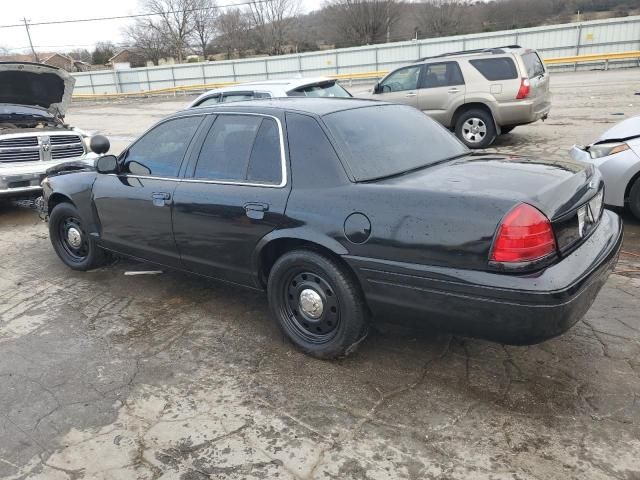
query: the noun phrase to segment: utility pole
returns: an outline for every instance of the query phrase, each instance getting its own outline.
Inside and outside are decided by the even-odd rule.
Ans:
[[[23,17],[23,19],[28,38],[32,52],[36,62],[39,63],[39,59],[37,54],[34,48],[30,34],[29,28],[26,17]]]

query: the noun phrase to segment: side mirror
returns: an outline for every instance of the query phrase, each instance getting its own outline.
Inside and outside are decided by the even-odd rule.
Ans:
[[[373,89],[373,93],[376,94],[382,93],[381,92],[381,88],[380,83],[376,83]]]
[[[90,149],[97,154],[105,154],[109,151],[110,147],[110,143],[107,137],[100,135],[94,135],[90,140]]]
[[[116,156],[112,155],[105,155],[97,159],[96,166],[96,170],[100,173],[104,174],[113,173],[117,173],[118,167],[118,161]]]

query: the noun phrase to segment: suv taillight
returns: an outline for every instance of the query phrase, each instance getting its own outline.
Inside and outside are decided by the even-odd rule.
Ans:
[[[523,99],[525,98],[529,95],[530,91],[530,82],[528,78],[524,77],[521,80],[521,84],[519,90],[517,94],[516,99]]]
[[[490,257],[490,261],[503,263],[528,262],[543,258],[557,251],[556,241],[549,219],[537,209],[529,204],[521,203],[508,212],[502,220],[495,238]]]

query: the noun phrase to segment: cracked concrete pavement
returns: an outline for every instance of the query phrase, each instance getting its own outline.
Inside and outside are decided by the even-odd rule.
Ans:
[[[123,276],[126,270],[145,268],[126,259],[85,274],[64,268],[50,247],[46,226],[34,211],[15,204],[0,208],[0,477],[11,479],[298,479],[612,479],[640,479],[640,275],[628,271],[640,268],[640,257],[624,253],[617,269],[628,273],[613,274],[584,320],[563,336],[532,347],[515,347],[430,332],[373,333],[356,354],[341,361],[325,362],[305,357],[286,342],[269,316],[265,296],[178,273],[149,276]],[[573,142],[588,142],[610,123],[640,111],[640,98],[633,96],[638,71],[553,75],[554,107],[550,121],[519,128],[499,140],[496,149],[562,158]],[[141,102],[74,105],[68,118],[73,124],[117,136],[114,147],[186,101],[173,101]],[[626,215],[625,252],[640,253],[640,225]]]

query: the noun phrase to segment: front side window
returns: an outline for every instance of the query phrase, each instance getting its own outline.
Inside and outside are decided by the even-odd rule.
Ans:
[[[146,175],[164,177],[176,177],[188,147],[203,117],[199,116],[190,116],[166,121],[155,127],[144,135],[128,149],[124,159],[126,172],[136,175]]]
[[[287,92],[288,96],[323,97],[344,98],[352,97],[349,93],[334,80],[328,81],[300,87],[291,91]]]
[[[471,60],[468,62],[488,80],[492,81],[496,81],[514,79],[518,78],[518,73],[515,65],[512,59],[507,57],[501,57],[497,58],[490,58]]]
[[[279,184],[282,179],[282,170],[279,129],[275,120],[267,117],[244,115],[219,115],[208,133],[201,149],[194,174],[195,178],[213,180],[273,184]]]
[[[444,62],[444,63],[425,64],[425,73],[422,82],[422,88],[433,88],[442,87],[464,85],[464,80],[460,68],[457,62]]]
[[[340,111],[326,115],[323,118],[357,181],[367,181],[395,175],[421,168],[468,153],[466,147],[449,132],[422,112],[412,107],[397,105],[378,105],[374,106]]]
[[[389,75],[387,78],[380,83],[380,89],[381,93],[396,92],[396,91],[415,90],[417,87],[422,65],[403,68],[398,70]]]

